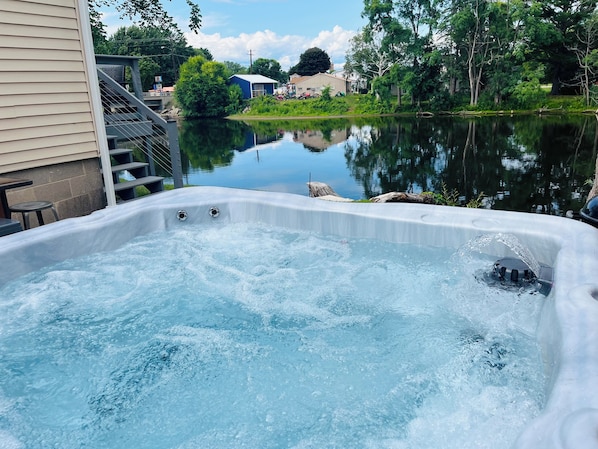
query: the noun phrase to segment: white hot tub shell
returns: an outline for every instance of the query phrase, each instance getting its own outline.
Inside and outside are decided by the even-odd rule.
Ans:
[[[553,288],[546,298],[537,332],[546,367],[547,399],[543,412],[524,429],[513,447],[524,449],[598,449],[598,229],[583,223],[559,217],[510,212],[412,204],[337,203],[289,194],[206,187],[194,187],[167,192],[102,210],[85,217],[65,220],[0,238],[1,285],[27,273],[69,258],[117,248],[137,236],[164,229],[215,220],[226,222],[255,222],[348,237],[373,238],[384,241],[416,244],[456,249],[483,234],[506,233],[516,236],[540,263],[554,267]],[[511,256],[508,248],[496,241],[484,250],[496,257]]]

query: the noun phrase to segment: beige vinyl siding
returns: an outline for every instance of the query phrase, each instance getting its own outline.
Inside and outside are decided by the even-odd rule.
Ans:
[[[79,24],[76,0],[0,0],[0,174],[32,168],[98,157],[98,148]]]

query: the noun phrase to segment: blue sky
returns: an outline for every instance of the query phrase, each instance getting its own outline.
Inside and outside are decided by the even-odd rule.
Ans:
[[[187,20],[188,10],[185,0],[161,0],[169,12],[176,19],[185,33],[188,43],[194,47],[208,48],[217,61],[234,61],[245,66],[249,66],[249,51],[251,50],[254,60],[260,57],[279,61],[285,70],[299,61],[299,56],[310,47],[319,47],[329,54],[337,69],[342,69],[349,41],[366,22],[361,16],[363,0],[336,1],[324,0],[197,0],[203,16],[203,25],[199,34],[188,32]],[[104,22],[108,27],[108,34],[113,33],[120,26],[125,26],[131,24],[121,19],[112,11],[105,10]]]

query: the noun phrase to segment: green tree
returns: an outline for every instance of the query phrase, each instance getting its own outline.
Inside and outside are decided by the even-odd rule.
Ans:
[[[580,0],[576,1],[564,0],[533,0],[527,4],[528,15],[526,19],[528,52],[533,59],[546,65],[549,78],[552,83],[551,94],[558,95],[563,88],[575,84],[574,79],[579,67],[576,56],[570,49],[575,46],[578,40],[578,35],[583,35],[583,27],[589,17],[595,12],[598,5],[598,0]]]
[[[247,74],[249,70],[248,69],[248,68],[238,63],[230,61],[225,61],[222,63],[226,66],[228,73],[229,77],[235,74]]]
[[[494,40],[491,30],[491,3],[485,0],[459,0],[452,2],[451,13],[448,19],[448,28],[450,36],[457,49],[457,54],[463,57],[467,75],[471,106],[477,106],[484,80],[485,70],[489,66],[494,50],[500,44]]]
[[[226,113],[226,109],[230,102],[229,90],[226,83],[227,79],[227,70],[225,65],[221,63],[207,60],[202,56],[193,56],[180,67],[180,75],[175,92],[175,96],[182,109],[185,116],[190,117],[223,117]]]
[[[157,70],[150,74],[142,74],[142,78],[145,78],[144,89],[149,88],[153,82],[153,76],[162,75],[164,85],[174,85],[178,76],[179,66],[194,54],[194,49],[188,46],[183,34],[175,30],[163,30],[159,28],[131,26],[119,28],[107,41],[107,49],[110,54],[120,55],[143,56],[147,59],[151,59],[155,64],[151,66]],[[151,67],[147,63],[146,68]]]
[[[120,14],[122,18],[128,18],[134,21],[138,26],[143,27],[158,28],[164,31],[180,31],[176,22],[168,13],[160,0],[88,0],[90,12],[90,20],[94,42],[100,43],[101,39],[106,37],[105,32],[105,28],[101,21],[101,16],[100,11],[102,7],[114,7]],[[189,26],[192,31],[197,32],[201,28],[202,20],[202,16],[198,5],[192,0],[185,0],[189,9]]]
[[[253,62],[252,69],[252,73],[259,74],[278,81],[282,83],[286,82],[288,79],[288,75],[283,71],[279,62],[272,59],[258,58]]]
[[[153,59],[149,58],[144,58],[139,61],[139,68],[141,80],[144,91],[146,91],[152,88],[155,80],[155,76],[161,73],[161,69],[158,63],[156,63]]]
[[[409,34],[404,28],[398,28],[392,36],[382,29],[378,30],[374,29],[370,26],[366,26],[363,30],[351,39],[351,46],[347,53],[346,58],[345,71],[352,73],[356,73],[369,82],[384,75],[391,70],[394,65],[400,62],[401,58],[404,53],[402,46]]]
[[[193,48],[193,56],[203,56],[206,60],[210,61],[214,60],[213,56],[209,50],[210,49],[204,48]]]
[[[535,65],[531,63],[524,63],[522,67],[522,80],[514,88],[512,94],[515,105],[520,108],[540,107],[546,99],[546,94],[541,87],[540,79],[541,79],[545,71],[542,65]]]
[[[577,59],[579,68],[577,79],[586,103],[586,106],[590,106],[592,101],[591,94],[593,85],[596,80],[596,76],[598,69],[597,60],[598,52],[598,13],[595,12],[584,22],[581,30],[577,35],[577,41],[571,49]]]
[[[241,111],[245,103],[242,90],[240,86],[236,84],[228,86],[229,102],[225,110],[226,114],[229,115],[237,113]]]
[[[92,7],[92,3],[90,0],[90,12],[89,10],[92,38],[94,45],[94,50],[95,54],[107,54],[111,52],[108,49],[107,38],[105,29],[105,25],[101,21],[101,13]]]
[[[405,75],[401,83],[411,95],[412,103],[418,103],[431,97],[428,87],[431,83],[438,83],[438,79],[426,78],[432,76],[436,76],[436,64],[437,56],[428,54],[438,52],[433,41],[439,18],[442,0],[364,0],[364,10],[362,14],[368,21],[368,26],[373,31],[385,33],[385,41],[387,46],[391,43],[401,42],[403,57],[402,64],[406,65],[406,70],[399,72]]]
[[[311,76],[320,73],[325,73],[331,69],[331,61],[329,55],[323,50],[317,47],[310,48],[300,55],[300,59],[297,65],[294,66],[289,69],[289,73],[292,74],[296,73],[302,76]]]

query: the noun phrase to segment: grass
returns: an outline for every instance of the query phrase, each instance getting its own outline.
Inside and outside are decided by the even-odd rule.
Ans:
[[[300,100],[295,99],[283,100],[277,100],[272,97],[262,97],[251,100],[247,109],[242,113],[228,116],[233,119],[254,119],[318,117],[333,117],[381,115],[413,115],[418,109],[406,100],[401,108],[396,106],[396,101],[389,102],[378,100],[373,96],[368,94],[352,94],[345,97],[319,98]],[[503,114],[507,108],[509,113],[520,114],[538,113],[541,109],[543,113],[557,112],[570,113],[583,113],[597,109],[585,106],[583,96],[556,96],[548,95],[542,106],[526,110],[522,109],[515,110],[505,107],[501,110],[496,109],[484,109],[462,105],[457,106],[450,111],[439,111],[443,113],[451,113],[458,114],[464,112],[479,115],[490,115]],[[430,105],[422,104],[419,109],[434,112]]]

